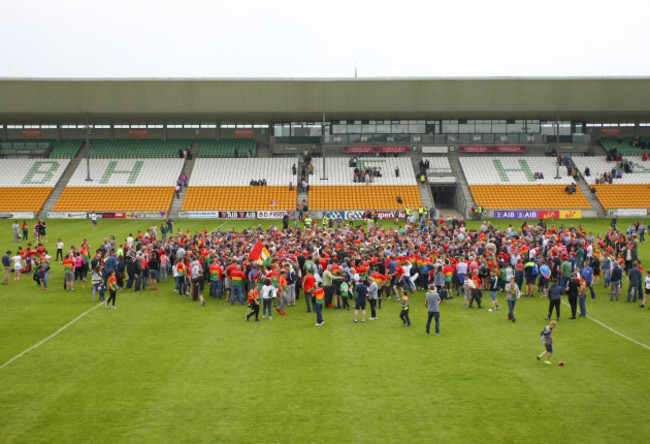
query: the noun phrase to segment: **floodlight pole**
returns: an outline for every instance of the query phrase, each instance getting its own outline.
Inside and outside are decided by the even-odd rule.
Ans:
[[[559,171],[560,167],[559,160],[558,162],[560,155],[560,145],[559,124],[560,124],[559,117],[559,113],[557,113],[556,118],[556,175],[555,179],[560,179],[560,173]]]
[[[90,144],[89,140],[90,136],[90,132],[91,130],[89,124],[89,120],[88,113],[86,113],[86,127],[85,125],[86,133],[86,144],[87,152],[86,157],[87,177],[85,180],[88,182],[92,181],[90,174],[90,159],[89,155],[90,149]]]
[[[323,160],[323,171],[322,175],[321,180],[328,180],[327,174],[326,171],[325,150],[325,114],[323,111],[322,116],[321,137],[321,148]]]

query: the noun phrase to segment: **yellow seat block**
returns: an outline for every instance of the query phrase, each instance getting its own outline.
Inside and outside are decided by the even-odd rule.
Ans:
[[[286,186],[224,186],[220,187],[204,186],[189,186],[184,199],[182,207],[182,211],[235,210],[251,211],[262,210],[296,210],[297,190],[295,187],[291,192]]]
[[[572,196],[565,192],[566,185],[471,185],[470,189],[476,204],[489,209],[590,209],[591,207],[587,199],[579,188]]]
[[[606,210],[620,208],[650,208],[650,184],[600,184],[595,186],[597,191],[596,196]]]
[[[393,210],[408,207],[415,208],[420,207],[422,203],[418,186],[376,185],[359,185],[355,186],[310,186],[309,201],[309,207],[313,210]],[[397,195],[402,198],[403,204],[397,203]]]
[[[101,212],[128,211],[169,211],[175,192],[174,187],[66,187],[52,210],[56,212],[75,211],[97,211]]]
[[[53,188],[45,187],[0,187],[0,211],[5,212],[39,212],[49,196]]]

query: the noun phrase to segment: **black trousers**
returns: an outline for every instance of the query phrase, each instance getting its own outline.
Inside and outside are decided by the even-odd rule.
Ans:
[[[474,301],[476,301],[479,308],[482,308],[481,304],[482,298],[482,291],[478,289],[474,289],[476,290],[471,290],[470,294],[470,298],[469,307],[472,307]]]
[[[560,316],[560,307],[561,301],[562,300],[559,299],[555,300],[549,300],[549,308],[548,317],[550,318],[552,314],[553,310],[553,308],[555,308],[556,314],[556,316],[559,320]]]
[[[107,307],[110,303],[112,300],[112,304],[113,306],[115,305],[116,297],[116,291],[110,290],[109,291],[109,297],[106,302]]]
[[[370,299],[369,301],[371,309],[371,317],[375,318],[376,316],[377,318],[376,309],[377,300],[373,299]]]
[[[577,308],[578,296],[569,294],[569,302],[571,309],[572,314],[572,318],[575,318],[576,316]]]
[[[334,293],[334,289],[333,286],[324,286],[325,300],[325,307],[327,308],[332,302],[332,298]]]
[[[251,308],[252,308],[253,312],[247,315],[247,319],[254,315],[256,320],[258,320],[259,311],[259,307],[261,307],[257,304],[253,304]]]
[[[406,310],[402,309],[402,310],[400,313],[400,319],[402,319],[403,323],[410,326],[411,324],[409,316],[409,310]]]

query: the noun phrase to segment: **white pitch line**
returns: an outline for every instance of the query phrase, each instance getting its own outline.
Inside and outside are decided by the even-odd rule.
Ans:
[[[224,225],[226,224],[227,220],[225,221],[220,225],[211,231],[211,233],[214,233],[215,232]]]
[[[92,311],[105,304],[103,302],[83,313],[73,320],[43,340],[31,347],[25,350],[19,354],[15,356],[1,366],[0,365],[0,370],[1,370],[16,360],[20,358],[29,352],[35,349],[44,343],[48,341],[63,331],[68,327]]]
[[[647,349],[650,350],[650,346],[647,345],[629,337],[614,329],[608,326],[602,322],[588,315],[585,317],[598,324],[603,327],[627,340]],[[568,303],[562,300],[562,304],[571,307]]]

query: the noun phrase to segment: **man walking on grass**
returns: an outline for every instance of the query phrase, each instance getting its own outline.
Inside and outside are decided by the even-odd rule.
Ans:
[[[536,357],[538,361],[542,359],[546,354],[546,360],[543,362],[548,365],[551,365],[550,359],[553,352],[553,348],[552,346],[553,342],[552,337],[552,331],[557,325],[557,321],[551,321],[549,325],[542,330],[540,340],[545,346],[545,350],[541,354]]]
[[[9,285],[9,276],[11,272],[11,267],[12,263],[11,256],[11,252],[7,251],[5,255],[2,256],[2,264],[5,268],[5,272],[2,283],[4,285]]]

